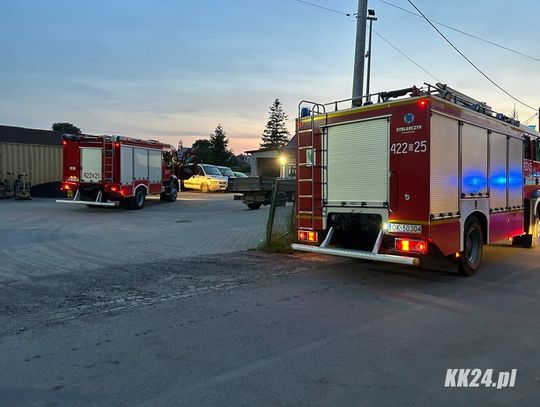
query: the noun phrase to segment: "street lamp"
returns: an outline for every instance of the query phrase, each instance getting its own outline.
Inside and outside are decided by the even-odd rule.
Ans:
[[[371,99],[369,95],[370,93],[370,79],[371,57],[372,34],[372,25],[373,21],[377,21],[377,18],[375,16],[375,10],[369,9],[368,11],[367,20],[369,20],[369,41],[368,50],[365,56],[368,58],[366,87],[366,91],[367,99],[366,104],[371,104]]]

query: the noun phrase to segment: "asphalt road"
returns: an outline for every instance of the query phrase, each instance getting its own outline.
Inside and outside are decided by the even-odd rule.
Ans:
[[[483,267],[477,275],[466,279],[452,274],[303,254],[272,255],[251,251],[236,251],[232,244],[228,253],[198,255],[176,254],[165,261],[150,259],[84,268],[63,268],[61,273],[26,273],[26,278],[6,280],[0,288],[0,405],[141,405],[223,406],[230,405],[293,406],[302,405],[331,406],[457,406],[537,406],[540,381],[540,363],[536,357],[540,332],[540,251],[503,247],[486,247]],[[455,368],[507,370],[517,369],[515,388],[444,388],[446,371]],[[237,209],[218,198],[214,206],[223,216]],[[264,223],[264,212],[241,212]]]

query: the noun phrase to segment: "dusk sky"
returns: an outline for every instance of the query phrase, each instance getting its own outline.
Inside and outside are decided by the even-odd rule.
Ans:
[[[56,121],[72,122],[88,134],[115,134],[156,139],[174,144],[181,138],[187,146],[198,138],[207,138],[219,122],[224,126],[235,154],[257,147],[268,116],[268,108],[275,98],[280,98],[289,117],[288,128],[293,132],[298,102],[304,98],[324,102],[351,97],[356,21],[352,18],[291,0],[170,1],[160,0],[1,0],[0,5],[0,90],[0,124],[47,129]],[[496,110],[509,114],[515,102],[492,85],[463,60],[424,20],[394,8],[378,0],[370,0],[369,7],[375,9],[379,20],[374,23],[375,30],[443,82],[489,104]],[[430,18],[540,59],[539,32],[540,3],[536,1],[470,0],[436,1],[416,0],[415,4]],[[535,107],[540,106],[540,62],[511,53],[441,27],[448,38],[501,86],[518,98]],[[437,81],[410,62],[375,35],[373,40],[372,91],[388,90]],[[348,13],[356,12],[357,0],[312,0],[317,4]],[[536,112],[517,104],[520,120],[525,121]],[[401,7],[413,10],[406,0],[388,0]]]

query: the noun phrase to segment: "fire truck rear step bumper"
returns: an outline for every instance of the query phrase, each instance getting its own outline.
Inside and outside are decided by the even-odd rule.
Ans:
[[[81,204],[95,206],[114,207],[119,206],[120,201],[99,202],[93,201],[67,200],[57,199],[56,202],[59,203],[77,204]]]
[[[95,201],[85,201],[79,200],[80,195],[80,191],[78,189],[73,199],[60,199],[56,200],[57,203],[80,204],[95,206],[114,207],[119,206],[120,202],[118,201],[107,201],[105,202],[101,201],[102,197],[102,193],[100,190]]]
[[[412,257],[393,255],[373,253],[372,252],[356,250],[336,248],[321,247],[301,244],[292,244],[291,247],[294,250],[317,253],[345,257],[355,258],[383,262],[393,263],[406,265],[419,266],[420,264],[420,259]]]

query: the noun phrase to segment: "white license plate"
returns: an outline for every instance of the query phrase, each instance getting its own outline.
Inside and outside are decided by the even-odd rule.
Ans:
[[[388,226],[387,231],[391,233],[406,233],[421,234],[422,232],[422,225],[405,224],[393,223],[389,223]]]

